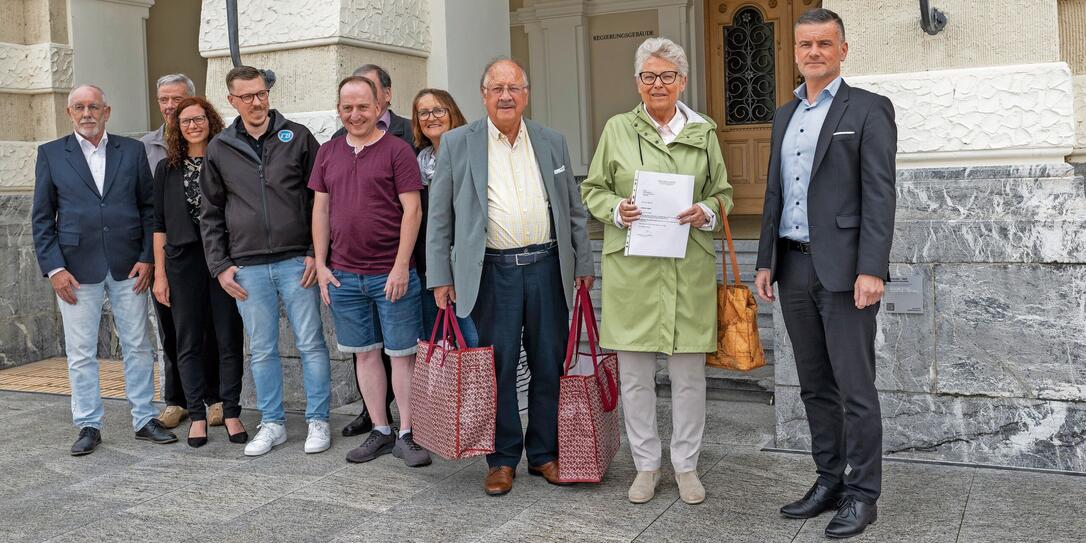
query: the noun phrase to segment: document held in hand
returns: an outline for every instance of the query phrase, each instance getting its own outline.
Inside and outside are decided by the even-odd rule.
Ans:
[[[693,205],[694,176],[689,175],[641,171],[636,171],[634,183],[634,202],[641,212],[640,218],[632,224],[628,231],[625,252],[625,256],[641,256],[675,258],[685,257],[690,228],[690,224],[680,224],[677,217],[680,213]]]

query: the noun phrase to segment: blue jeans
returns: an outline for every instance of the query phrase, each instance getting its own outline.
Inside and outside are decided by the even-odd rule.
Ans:
[[[107,295],[110,300],[115,327],[122,347],[126,395],[131,409],[133,429],[137,431],[158,414],[152,403],[154,394],[152,347],[148,330],[148,293],[136,294],[132,290],[138,278],[116,281],[107,273],[105,281],[95,284],[82,284],[76,292],[77,304],[71,305],[57,297],[63,323],[65,344],[71,389],[71,409],[75,426],[79,428],[90,427],[101,429],[104,411],[99,382],[99,365],[97,357],[98,337],[103,305]]]
[[[247,300],[237,302],[249,343],[252,371],[258,407],[262,414],[262,423],[282,423],[286,421],[283,405],[283,372],[278,348],[279,334],[279,307],[281,300],[294,334],[296,347],[300,354],[304,386],[307,398],[306,421],[325,421],[329,419],[331,389],[329,354],[324,340],[320,309],[319,289],[315,286],[305,289],[300,285],[305,266],[303,257],[296,257],[268,264],[239,267],[234,280],[248,292]]]
[[[434,325],[437,319],[439,308],[437,307],[433,291],[424,289],[422,293],[421,308],[422,312],[423,334],[424,339],[429,340],[432,333]],[[457,317],[458,324],[467,345],[460,347],[467,347],[474,348],[479,346],[479,333],[471,317],[462,318]],[[442,331],[440,327],[437,331],[438,338],[440,338]]]
[[[386,300],[384,290],[388,280],[388,274],[374,275],[363,275],[333,269],[333,275],[340,284],[339,288],[329,285],[329,295],[336,332],[337,349],[343,352],[360,353],[382,348],[391,358],[415,355],[422,330],[421,315],[419,309],[421,285],[415,269],[410,269],[408,287],[403,297],[393,302]]]

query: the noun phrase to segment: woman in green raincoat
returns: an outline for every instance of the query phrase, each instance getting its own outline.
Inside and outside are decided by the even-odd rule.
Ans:
[[[730,210],[732,189],[729,184],[713,121],[677,100],[687,84],[688,61],[682,48],[666,38],[649,38],[636,50],[634,79],[643,102],[631,111],[609,119],[591,164],[588,177],[582,184],[582,197],[591,215],[603,223],[601,346],[618,351],[624,419],[637,473],[627,495],[633,504],[652,500],[659,477],[661,446],[656,421],[655,371],[657,353],[667,354],[672,393],[672,424],[671,457],[682,500],[693,505],[704,500],[705,492],[696,472],[705,420],[705,353],[716,351],[716,280],[713,232],[721,228],[720,214]],[[679,221],[691,225],[684,258],[625,256],[627,228],[641,216],[632,198],[636,171],[684,174],[694,176],[693,205],[678,215]]]

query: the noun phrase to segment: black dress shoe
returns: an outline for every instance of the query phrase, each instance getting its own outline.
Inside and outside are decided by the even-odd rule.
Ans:
[[[343,428],[342,433],[343,437],[350,437],[357,436],[369,433],[374,427],[372,420],[367,410],[364,406],[362,412],[350,423]],[[394,426],[391,410],[389,405],[386,412],[389,426]]]
[[[247,442],[249,438],[247,431],[244,430],[236,434],[228,434],[228,438],[231,443],[243,444]]]
[[[373,428],[373,424],[368,412],[364,407],[361,413],[356,418],[343,428],[342,433],[343,437],[351,437],[361,435],[370,432]]]
[[[787,518],[804,519],[816,517],[826,511],[837,508],[843,489],[840,485],[832,488],[817,481],[806,494],[800,500],[787,504],[780,509],[781,515]]]
[[[157,419],[153,418],[135,433],[135,439],[151,441],[155,443],[162,444],[175,443],[178,439],[175,434],[165,429]]]
[[[877,505],[861,501],[854,496],[845,496],[842,500],[838,511],[825,530],[825,536],[837,539],[848,538],[863,533],[869,524],[874,524],[877,520]]]
[[[92,427],[83,427],[80,431],[78,439],[73,444],[71,448],[71,456],[80,456],[89,454],[93,452],[101,442],[100,430]]]
[[[208,444],[208,439],[206,435],[201,437],[188,437],[187,440],[188,445],[193,448],[198,448]]]

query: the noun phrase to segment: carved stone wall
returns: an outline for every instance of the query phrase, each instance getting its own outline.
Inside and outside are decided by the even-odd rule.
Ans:
[[[430,50],[429,15],[429,2],[425,0],[300,0],[289,2],[270,0],[239,2],[239,42],[241,47],[280,46],[294,42],[341,37],[374,44],[378,44],[425,52]],[[228,38],[224,3],[220,0],[203,0],[200,48],[204,53],[228,49]]]
[[[45,43],[30,45],[19,45],[7,43],[0,43],[0,90],[16,90],[20,91],[49,90],[56,88],[68,88],[72,87],[73,52],[71,47],[64,45]]]
[[[1067,164],[1028,166],[899,170],[897,181],[898,205],[891,269],[893,278],[916,272],[925,278],[924,314],[909,315],[880,312],[876,343],[877,363],[876,384],[882,399],[885,453],[890,455],[1086,472],[1086,338],[1086,315],[1081,308],[1086,295],[1086,182]],[[777,307],[775,315],[777,446],[808,450],[810,437],[799,392],[794,356]]]
[[[845,77],[850,84],[887,96],[893,101],[897,116],[900,166],[982,165],[1057,162],[1071,152],[1075,143],[1074,87],[1070,70],[1064,62],[852,77]]]

